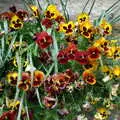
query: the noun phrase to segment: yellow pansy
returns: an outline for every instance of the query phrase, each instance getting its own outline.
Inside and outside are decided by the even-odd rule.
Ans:
[[[113,74],[117,77],[120,77],[120,66],[117,66],[113,67],[112,72],[113,70]]]
[[[10,26],[9,24],[10,28],[17,30],[17,29],[21,29],[23,26],[23,21],[16,15],[15,15],[11,18],[10,22]]]
[[[89,19],[89,15],[86,13],[82,13],[78,15],[77,20],[80,25],[84,22],[88,21]]]
[[[11,72],[7,74],[7,79],[9,84],[13,86],[16,86],[18,77],[18,73],[16,72]]]
[[[84,22],[81,26],[80,24],[80,31],[83,36],[87,38],[90,38],[92,34],[93,30],[93,25],[88,21]]]
[[[98,47],[101,49],[99,50],[106,52],[109,48],[109,44],[110,42],[103,37],[101,37],[101,38],[95,41],[93,45],[93,46]]]
[[[19,105],[20,105],[20,101],[16,100],[16,101],[12,99],[13,100],[8,100],[8,104],[7,107],[13,109],[18,109]]]
[[[32,11],[34,16],[36,17],[40,16],[39,15],[38,7],[34,5],[31,5],[30,7]]]
[[[72,35],[74,31],[75,26],[73,22],[74,21],[70,21],[67,23],[61,23],[59,26],[59,31],[65,33],[65,35]]]
[[[97,111],[97,113],[95,115],[96,120],[106,120],[109,116],[110,112],[105,108],[99,108]]]
[[[107,76],[103,79],[105,80],[105,78],[108,79],[106,77],[109,77],[109,79],[112,79],[113,75],[112,73],[112,69],[109,67],[105,65],[101,67],[101,70],[102,72],[107,74],[109,76]]]
[[[46,12],[45,10],[45,16],[50,19],[55,19],[59,16],[61,16],[60,12],[58,11],[56,6],[54,5],[49,5],[47,8]]]
[[[110,47],[110,48],[107,52],[107,57],[109,57],[115,59],[120,59],[120,47],[114,46]]]
[[[84,68],[85,70],[96,71],[98,66],[98,62],[94,60],[89,60],[89,61],[85,66],[84,64]]]
[[[106,35],[107,35],[111,34],[112,30],[112,27],[110,23],[109,23],[104,19],[103,19],[100,25],[100,27],[104,30],[103,34]]]

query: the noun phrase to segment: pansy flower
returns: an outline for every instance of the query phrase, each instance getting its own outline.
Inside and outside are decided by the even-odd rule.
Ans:
[[[66,64],[68,62],[68,58],[66,52],[66,50],[64,49],[62,50],[60,50],[57,56],[58,62],[61,64]]]
[[[33,87],[38,87],[43,84],[44,80],[44,73],[42,71],[36,70],[34,72]]]
[[[16,72],[10,72],[9,74],[8,72],[7,79],[9,84],[13,86],[16,86],[18,77],[18,73]]]
[[[101,37],[101,38],[95,41],[93,45],[94,46],[99,48],[101,50],[99,51],[107,52],[109,50],[109,46],[110,42],[103,37]]]
[[[89,60],[87,64],[83,66],[85,67],[82,67],[86,70],[94,71],[97,70],[98,64],[99,63],[95,60]]]
[[[75,45],[78,44],[77,37],[75,36],[66,36],[66,40],[69,44],[69,42],[75,44]]]
[[[96,47],[92,47],[94,46],[88,48],[88,56],[90,60],[97,60],[100,56],[100,50]]]
[[[11,19],[15,14],[12,12],[4,12],[0,14],[0,20],[4,20],[5,19],[10,21]]]
[[[43,51],[45,52],[41,52],[39,57],[40,61],[44,64],[48,64],[52,63],[51,53],[49,52]]]
[[[94,74],[89,70],[85,70],[82,75],[83,76],[83,80],[87,83],[91,85],[94,85],[96,83],[96,79]]]
[[[18,84],[18,88],[24,90],[24,91],[28,91],[30,87],[31,84],[30,75],[28,72],[23,72],[22,74],[22,78],[19,82]]]
[[[59,31],[65,33],[65,35],[72,35],[74,31],[75,26],[73,22],[74,21],[70,21],[67,23],[60,23],[59,27]]]
[[[10,22],[10,26],[9,24],[10,28],[11,28],[15,30],[20,29],[23,27],[23,21],[16,15],[15,15],[11,18]]]
[[[45,96],[43,100],[43,102],[46,108],[51,109],[55,108],[57,104],[57,100],[54,98],[49,96]]]
[[[46,12],[45,10],[45,14],[46,18],[51,19],[56,19],[60,14],[60,12],[58,11],[56,6],[51,4],[51,5],[48,6]]]
[[[112,72],[115,77],[119,77],[120,79],[120,66],[115,66],[112,68]]]
[[[76,51],[77,53],[77,48],[75,44],[71,43],[69,43],[67,48],[66,49],[66,54],[68,59],[70,60],[74,60],[75,59]]]
[[[46,18],[45,17],[42,21],[42,25],[46,27],[46,29],[51,28],[53,23],[52,22],[50,19]]]
[[[114,59],[120,59],[120,47],[114,46],[113,46],[108,49],[110,50],[108,50],[106,55],[108,55],[106,56]]]
[[[112,27],[110,23],[109,23],[104,19],[103,19],[100,25],[100,26],[103,30],[103,35],[110,35],[112,31]]]
[[[30,8],[33,13],[33,16],[38,17],[39,15],[38,7],[34,5],[30,5]]]
[[[13,110],[9,110],[11,111],[5,112],[0,116],[0,120],[16,120],[17,116],[17,112]]]
[[[91,27],[93,27],[91,23],[88,21],[84,22],[81,26],[80,24],[80,31],[81,35],[82,35],[86,38],[91,38],[91,37],[93,33],[93,28]]]
[[[78,15],[77,20],[80,25],[84,22],[89,21],[89,15],[86,13],[82,13]]]
[[[28,18],[28,12],[24,10],[18,10],[16,14],[20,19],[24,21],[27,16]]]
[[[59,23],[65,22],[65,20],[64,16],[60,15],[56,17],[55,21]]]
[[[85,65],[88,63],[88,52],[86,51],[77,51],[75,57],[76,55],[75,60],[79,62],[80,64]]]
[[[39,33],[36,33],[35,38],[35,40],[38,45],[41,49],[47,48],[53,41],[51,36],[50,35],[49,36],[47,32],[43,31]]]
[[[11,109],[18,110],[20,103],[20,101],[18,100],[15,101],[13,98],[12,100],[8,100],[8,104],[7,107]]]
[[[105,108],[99,108],[98,110],[97,108],[97,113],[95,114],[95,118],[98,120],[104,120],[108,119],[110,112]]]

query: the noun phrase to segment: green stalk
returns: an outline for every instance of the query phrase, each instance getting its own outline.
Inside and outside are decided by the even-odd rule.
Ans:
[[[19,109],[18,112],[17,120],[22,120],[20,119],[21,115],[22,109],[24,97],[24,91],[21,98]]]
[[[16,92],[14,100],[15,102],[18,98],[20,90],[18,88],[18,84],[22,77],[22,62],[21,58],[22,60],[21,55],[20,56],[18,52],[17,51],[16,56],[18,67],[18,77],[16,89]]]
[[[28,108],[27,101],[26,99],[28,98],[25,98],[25,108],[27,115],[27,120],[30,120]]]
[[[64,4],[63,0],[60,0],[61,5],[64,12],[64,15],[67,22],[69,21],[69,15],[67,9],[66,10],[68,0],[64,1],[66,2]]]
[[[20,90],[18,88],[18,84],[19,82],[22,78],[22,59],[21,48],[23,36],[22,34],[20,37],[20,41],[19,54],[17,51],[16,56],[18,67],[18,77],[16,89],[16,92],[14,101],[16,101],[18,98]]]
[[[52,55],[55,66],[55,73],[58,73],[58,59],[57,61],[58,48],[56,37],[56,34],[54,30],[53,32],[53,46]]]
[[[40,94],[39,93],[38,88],[36,88],[36,92],[38,101],[41,108],[44,108],[41,102]]]
[[[99,59],[101,67],[103,67],[103,62],[101,56]]]

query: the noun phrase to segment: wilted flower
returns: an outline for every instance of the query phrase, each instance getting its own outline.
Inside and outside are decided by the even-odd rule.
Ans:
[[[40,54],[40,58],[39,56],[40,61],[44,64],[48,64],[52,63],[51,53],[49,52],[43,51],[45,52],[41,52]]]
[[[45,96],[43,102],[46,108],[50,109],[54,109],[52,108],[56,107],[57,103],[57,99],[49,96]]]
[[[35,40],[38,45],[41,49],[47,48],[52,42],[53,41],[51,36],[50,35],[49,36],[47,32],[43,31],[39,33],[36,33],[35,38]]]

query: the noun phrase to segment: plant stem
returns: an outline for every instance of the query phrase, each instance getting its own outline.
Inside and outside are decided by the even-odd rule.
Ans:
[[[58,73],[58,61],[57,61],[58,47],[56,37],[55,31],[53,31],[53,49],[52,54],[55,66],[55,73]]]
[[[24,97],[24,93],[23,91],[22,98],[21,99],[19,108],[18,113],[17,120],[22,120],[20,119],[21,115],[22,109]]]
[[[36,92],[39,104],[41,107],[42,108],[44,108],[41,102],[40,96],[39,93],[38,88],[36,88]]]

